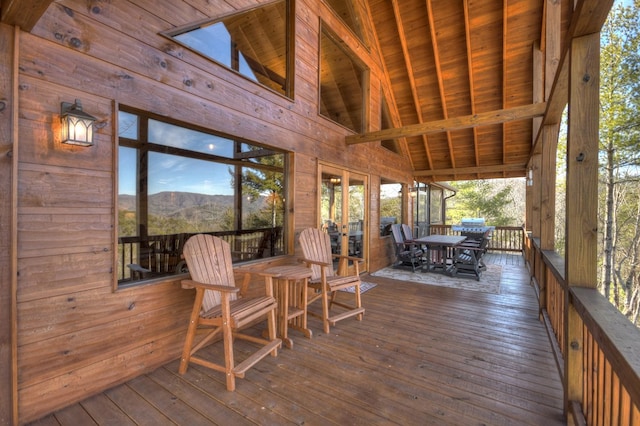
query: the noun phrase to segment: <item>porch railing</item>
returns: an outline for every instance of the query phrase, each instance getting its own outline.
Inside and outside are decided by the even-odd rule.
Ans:
[[[605,425],[640,425],[640,334],[640,330],[619,312],[597,289],[567,286],[564,273],[564,260],[554,252],[541,250],[536,239],[527,238],[525,242],[525,258],[531,274],[532,283],[539,296],[540,315],[546,326],[556,354],[558,369],[563,380],[568,424]]]
[[[187,239],[195,233],[177,233],[179,234],[156,235],[144,238],[138,237],[121,237],[118,241],[118,282],[134,281],[176,274],[184,271],[184,263],[181,258],[182,248]],[[209,232],[230,243],[233,262],[239,262],[275,256],[284,252],[284,242],[281,227],[246,230],[217,232]]]
[[[524,233],[522,227],[512,226],[497,226],[492,233],[491,238],[487,247],[488,251],[493,251],[522,252],[524,247]],[[457,235],[460,233],[453,230],[451,225],[429,225],[429,234],[446,235]]]

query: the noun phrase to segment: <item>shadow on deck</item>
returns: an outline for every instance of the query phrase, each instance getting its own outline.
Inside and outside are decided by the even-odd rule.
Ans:
[[[323,333],[320,321],[312,316],[309,320],[314,335],[311,340],[292,330],[290,336],[295,340],[293,349],[282,349],[276,358],[267,357],[237,382],[237,391],[226,392],[222,374],[192,364],[184,376],[177,375],[178,361],[46,417],[33,424],[129,424],[230,425],[251,424],[344,425],[348,424],[455,425],[564,425],[562,413],[562,387],[546,332],[538,317],[537,302],[520,255],[487,255],[488,262],[504,264],[499,295],[467,291],[366,276],[362,279],[378,285],[362,295],[366,313],[363,321],[347,320],[341,322],[327,335]],[[214,345],[209,351],[219,356],[221,345]]]

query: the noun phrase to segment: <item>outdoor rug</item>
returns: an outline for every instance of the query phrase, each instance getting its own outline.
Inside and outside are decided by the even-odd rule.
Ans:
[[[488,264],[486,271],[483,271],[478,282],[474,276],[468,275],[454,277],[438,272],[423,272],[419,271],[413,272],[411,270],[405,269],[388,267],[372,273],[371,276],[388,278],[396,280],[413,282],[421,284],[438,286],[498,294],[500,293],[500,284],[502,269],[501,265]]]
[[[360,288],[360,292],[361,294],[375,287],[377,284],[372,283],[363,281],[361,281]],[[350,293],[354,293],[354,287],[343,289],[338,291],[342,291]]]

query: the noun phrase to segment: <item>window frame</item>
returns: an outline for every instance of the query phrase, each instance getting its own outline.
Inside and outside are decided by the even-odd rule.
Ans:
[[[369,114],[370,104],[369,100],[370,92],[370,76],[371,72],[365,62],[361,60],[357,54],[348,47],[345,43],[328,24],[321,19],[320,24],[320,30],[318,36],[318,64],[318,115],[323,118],[343,127],[355,133],[360,133],[369,128]],[[323,36],[329,40],[355,65],[361,70],[361,76],[360,95],[359,97],[360,107],[359,128],[355,129],[342,122],[335,120],[327,110],[327,114],[323,113],[323,85],[323,81],[322,77],[324,60],[322,47]]]
[[[385,238],[390,236],[392,232],[385,233],[385,226],[389,224],[399,224],[403,222],[403,216],[405,207],[402,199],[402,195],[404,184],[399,181],[382,177],[381,176],[379,191],[379,207],[378,211],[379,223],[379,238]],[[383,185],[397,185],[397,194],[399,211],[393,223],[387,221],[383,221],[383,218],[388,218],[391,216],[383,216],[382,209],[383,211]],[[393,197],[389,197],[390,200]]]
[[[295,62],[295,0],[274,0],[215,17],[208,18],[202,20],[166,30],[158,33],[166,38],[205,59],[213,62],[218,65],[250,82],[268,90],[280,96],[283,96],[291,100],[294,100]],[[247,76],[239,70],[227,65],[207,54],[177,39],[176,36],[211,25],[219,23],[226,19],[234,17],[276,4],[282,1],[285,5],[286,16],[284,26],[285,33],[284,38],[286,57],[284,61],[286,68],[285,83],[282,93],[279,91]]]
[[[200,160],[235,167],[235,176],[242,175],[245,170],[269,170],[282,174],[281,206],[279,207],[281,220],[281,225],[269,228],[254,228],[244,229],[242,222],[247,211],[239,199],[245,196],[242,182],[237,181],[233,189],[233,203],[234,229],[229,231],[201,231],[221,236],[225,239],[237,240],[242,235],[250,237],[261,232],[271,237],[270,254],[263,258],[269,258],[288,254],[289,250],[287,236],[289,224],[286,202],[290,186],[288,182],[291,157],[291,153],[281,149],[184,122],[119,104],[116,114],[123,112],[138,116],[138,139],[117,136],[116,153],[122,148],[130,148],[138,150],[136,157],[140,156],[140,152],[168,154],[194,160]],[[239,159],[232,159],[214,154],[210,154],[149,142],[147,123],[150,119],[182,128],[226,139],[238,147],[247,144],[256,148],[257,155],[249,158],[256,158],[263,154],[282,155],[282,167],[280,171],[271,166],[252,162],[242,150],[237,155]],[[150,214],[147,201],[136,201],[136,227],[135,236],[120,235],[120,203],[119,198],[121,190],[119,179],[121,159],[117,153],[114,159],[115,176],[114,193],[115,215],[114,286],[115,290],[171,279],[181,272],[176,264],[176,269],[145,278],[141,272],[139,279],[134,279],[135,269],[126,271],[125,241],[138,239],[136,257],[140,256],[141,244],[162,237],[170,237],[181,232],[158,235],[140,235],[140,224],[149,225]],[[148,189],[141,180],[141,171],[135,170],[135,198]],[[234,264],[245,263],[253,259],[235,259]],[[147,215],[143,222],[138,219],[137,215]],[[116,134],[118,134],[120,123],[116,120]],[[273,253],[277,242],[277,254]],[[144,194],[144,198],[153,194]],[[128,250],[134,251],[133,246]],[[134,255],[131,251],[129,258]]]

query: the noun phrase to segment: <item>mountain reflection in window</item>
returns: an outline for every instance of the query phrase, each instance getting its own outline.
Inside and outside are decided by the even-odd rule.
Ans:
[[[289,52],[287,31],[288,9],[288,2],[283,0],[216,20],[200,24],[195,27],[191,25],[175,30],[165,32],[164,35],[197,52],[235,71],[252,80],[286,96],[292,96],[290,85],[288,58]]]

